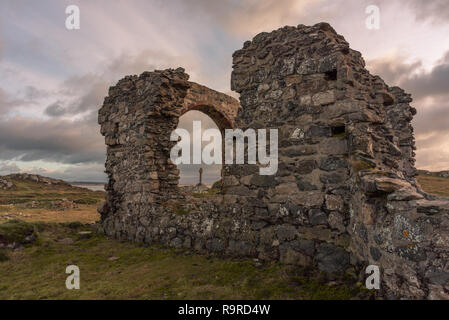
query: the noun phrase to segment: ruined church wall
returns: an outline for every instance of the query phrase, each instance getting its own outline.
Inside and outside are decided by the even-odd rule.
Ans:
[[[308,266],[317,265],[325,272],[342,272],[350,267],[349,253],[343,249],[350,242],[347,233],[330,229],[327,220],[327,213],[333,211],[338,223],[343,223],[339,216],[343,210],[341,196],[325,196],[321,191],[320,175],[311,175],[319,164],[321,151],[308,152],[311,159],[296,158],[296,149],[281,161],[279,173],[274,176],[262,176],[258,174],[258,167],[253,165],[225,165],[221,194],[202,198],[197,198],[181,193],[175,183],[176,169],[168,162],[169,150],[174,144],[168,141],[171,130],[175,128],[180,115],[192,106],[206,105],[204,95],[198,94],[201,87],[187,81],[187,75],[178,69],[144,74],[139,77],[128,77],[111,90],[100,113],[100,121],[108,146],[108,157],[105,169],[109,176],[107,203],[102,210],[102,228],[105,233],[121,239],[161,243],[168,246],[234,255],[258,257],[263,260],[279,260],[285,263]],[[243,120],[256,118],[241,116],[242,110],[229,101],[214,111],[229,107],[234,111],[224,109],[223,114],[229,120],[228,124],[244,129],[249,127]],[[323,145],[325,158],[336,151],[329,150],[336,140],[341,153],[346,151],[340,137],[331,138]],[[306,167],[295,169],[295,160],[305,161]],[[279,124],[260,123],[272,128],[279,128]],[[340,174],[346,172],[341,162]],[[216,105],[225,97],[216,98]],[[303,178],[298,187],[296,178]],[[300,170],[295,175],[288,170]],[[326,167],[333,165],[323,160]],[[316,133],[316,139],[324,140]],[[167,172],[171,173],[164,175],[158,171]],[[315,147],[320,148],[319,143],[315,142]],[[336,227],[343,230],[343,224]],[[139,87],[149,91],[139,91]],[[154,96],[146,97],[149,92]],[[196,93],[190,91],[193,86]],[[137,107],[131,106],[137,102]]]
[[[316,267],[325,272],[357,272],[362,280],[364,268],[369,264],[379,265],[382,273],[382,293],[389,298],[448,298],[449,264],[449,203],[424,193],[415,182],[414,153],[415,147],[411,121],[416,110],[409,105],[411,97],[399,88],[386,86],[382,79],[369,73],[359,52],[350,49],[348,43],[326,23],[313,26],[285,27],[272,32],[258,35],[233,54],[232,89],[240,94],[240,104],[230,97],[189,81],[183,69],[146,72],[139,76],[126,77],[111,89],[99,114],[99,121],[107,146],[106,171],[109,177],[106,203],[101,209],[102,219],[100,228],[107,234],[118,238],[221,254],[254,257],[264,260],[278,260],[283,263]],[[222,131],[226,128],[279,129],[279,168],[274,176],[260,176],[257,165],[224,165],[221,193],[203,197],[196,197],[181,192],[178,187],[179,171],[169,160],[170,149],[175,143],[169,141],[170,132],[176,128],[180,116],[188,110],[200,110],[211,116]]]

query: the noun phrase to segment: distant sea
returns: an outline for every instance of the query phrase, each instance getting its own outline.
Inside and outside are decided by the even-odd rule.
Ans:
[[[104,183],[94,183],[72,182],[71,185],[78,187],[86,188],[91,190],[94,191],[105,191],[104,187]]]

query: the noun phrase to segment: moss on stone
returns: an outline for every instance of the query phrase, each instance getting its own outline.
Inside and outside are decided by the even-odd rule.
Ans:
[[[211,189],[215,189],[220,190],[222,187],[222,180],[220,180],[216,181],[212,186]]]
[[[220,193],[221,191],[222,190],[212,188],[207,191],[202,193],[193,193],[192,196],[196,198],[205,198],[213,196]]]
[[[185,209],[182,205],[175,205],[173,209],[173,212],[178,215],[185,215],[189,213],[189,211]]]
[[[174,201],[169,201],[162,204],[161,205],[166,208],[170,211],[178,215],[185,215],[189,213],[190,211],[186,209],[183,205],[178,202]]]
[[[347,134],[346,136],[346,132],[342,132],[344,133],[340,133],[334,134],[331,136],[334,138],[346,138]]]
[[[361,171],[368,170],[372,170],[376,168],[369,163],[365,161],[361,160],[352,160],[351,163],[354,170],[357,173]]]

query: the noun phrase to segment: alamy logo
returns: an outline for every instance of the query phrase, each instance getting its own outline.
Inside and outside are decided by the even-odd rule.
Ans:
[[[78,290],[80,289],[80,270],[78,266],[74,265],[70,265],[66,267],[66,274],[70,274],[66,279],[66,288],[69,290],[75,289]]]
[[[366,268],[365,273],[369,275],[366,280],[365,284],[366,288],[370,290],[373,289],[379,290],[380,288],[380,270],[378,266],[374,265],[370,265]]]
[[[68,15],[65,22],[65,25],[68,30],[79,30],[80,28],[80,10],[78,6],[74,5],[69,5],[66,9],[65,13]]]
[[[225,155],[224,159],[226,164],[244,164],[245,152],[245,137],[247,140],[247,164],[260,164],[259,175],[275,175],[278,169],[278,129],[269,129],[269,155],[267,155],[267,129],[258,129],[256,135],[256,130],[252,129],[248,129],[244,131],[240,129],[225,129]],[[178,128],[171,133],[170,140],[179,142],[172,149],[170,153],[171,161],[176,164],[223,164],[223,159],[222,148],[223,144],[221,132],[217,129],[207,129],[201,134],[201,121],[193,121],[193,141],[188,130]],[[202,150],[202,142],[210,142],[205,146]],[[191,158],[191,143],[192,145],[193,153]],[[234,140],[236,153],[234,153]]]
[[[379,30],[380,28],[380,9],[378,6],[374,5],[370,5],[366,7],[365,12],[368,16],[366,19],[366,28],[369,30]]]

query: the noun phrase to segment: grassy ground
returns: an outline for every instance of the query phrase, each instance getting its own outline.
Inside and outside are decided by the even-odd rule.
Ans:
[[[27,221],[62,222],[79,221],[85,223],[91,223],[98,220],[99,216],[96,210],[97,206],[104,198],[104,192],[100,191],[92,191],[84,188],[62,185],[46,185],[32,181],[12,180],[15,186],[12,190],[0,190],[0,222],[15,219],[19,219]]]
[[[22,249],[7,252],[8,260],[0,263],[0,299],[349,299],[357,296],[365,299],[370,294],[349,277],[330,278],[315,271],[286,266],[275,263],[264,265],[257,264],[252,260],[234,260],[193,254],[187,251],[177,251],[154,246],[146,247],[127,242],[121,242],[108,239],[103,236],[94,234],[91,239],[77,240],[77,232],[81,230],[91,230],[91,226],[74,224],[22,223],[9,220],[8,225],[20,224],[33,228],[38,236],[36,241]],[[66,265],[76,264],[80,268],[81,290],[67,290],[65,286],[66,276],[65,271]],[[69,238],[76,240],[71,244],[66,244],[59,240]],[[0,224],[0,236],[4,230]]]
[[[418,181],[423,189],[425,191],[428,193],[444,197],[449,197],[449,178],[444,178],[425,175],[419,175],[418,177]]]
[[[155,246],[146,247],[133,243],[116,241],[94,233],[91,239],[77,240],[77,233],[82,230],[92,230],[92,225],[88,224],[98,220],[97,205],[104,197],[103,193],[65,186],[43,186],[33,182],[13,181],[18,187],[11,191],[0,190],[0,243],[16,241],[25,243],[17,249],[0,249],[0,299],[334,299],[369,298],[370,294],[351,276],[332,277],[310,270],[273,263],[264,265],[252,260],[235,260],[213,256],[198,255],[187,251],[176,251]],[[419,175],[418,180],[426,192],[449,197],[449,179]],[[65,286],[65,267],[72,264],[80,267],[81,290],[67,290]],[[26,241],[31,232],[37,237],[31,244]],[[23,222],[15,221],[20,218]]]
[[[255,260],[236,260],[214,256],[206,256],[184,251],[176,251],[155,246],[146,246],[109,239],[93,232],[91,238],[78,240],[78,232],[84,230],[94,231],[91,223],[99,219],[96,209],[98,203],[103,200],[104,194],[70,186],[48,186],[29,181],[14,181],[16,188],[8,191],[0,190],[0,243],[22,243],[14,249],[0,249],[0,299],[335,299],[366,298],[370,295],[350,276],[328,277],[315,271],[272,263],[264,265]],[[72,263],[80,268],[81,290],[68,290],[65,286],[66,277],[65,268]]]

